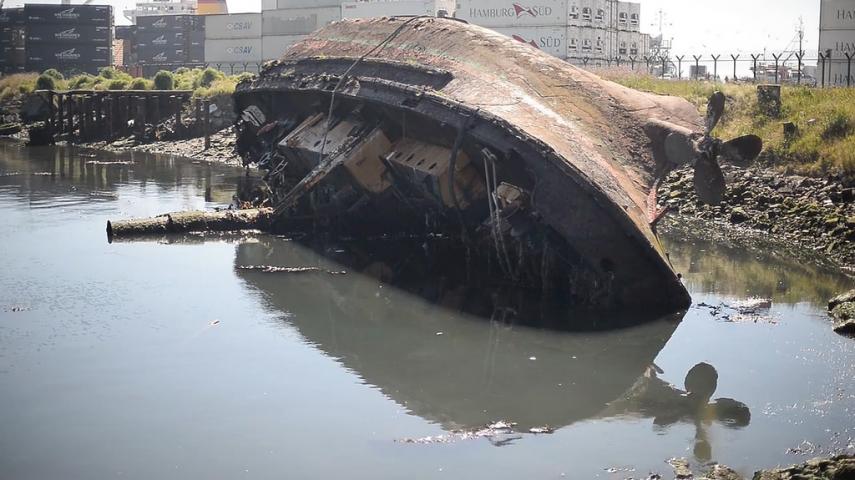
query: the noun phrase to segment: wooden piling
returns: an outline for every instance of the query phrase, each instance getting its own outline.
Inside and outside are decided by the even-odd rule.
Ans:
[[[101,140],[104,136],[104,131],[103,102],[103,98],[100,94],[95,94],[93,98],[95,112],[94,130],[93,128],[94,139]]]
[[[145,133],[146,113],[146,98],[142,96],[138,96],[135,101],[136,105],[135,129],[135,133],[139,139],[143,138]]]
[[[107,141],[112,141],[114,138],[115,130],[115,126],[114,122],[115,118],[115,111],[113,97],[109,96],[105,96],[103,99],[104,103],[104,110],[105,116],[104,120],[105,126],[105,137]]]
[[[152,102],[152,110],[151,114],[152,118],[152,124],[157,125],[161,122],[160,101],[160,95],[155,95],[151,97]]]
[[[92,112],[93,108],[92,103],[92,97],[86,94],[82,99],[81,139],[85,142],[89,141],[91,137],[93,128],[92,127]]]
[[[204,122],[203,126],[204,132],[204,149],[206,150],[210,149],[210,101],[205,99],[203,103],[204,115]]]
[[[65,100],[63,94],[58,94],[58,116],[57,133],[60,134],[64,133],[65,129],[64,116]]]

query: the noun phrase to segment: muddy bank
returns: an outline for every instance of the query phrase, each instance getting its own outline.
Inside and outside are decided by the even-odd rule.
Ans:
[[[783,174],[758,168],[745,169],[726,165],[723,169],[728,182],[727,194],[721,205],[711,206],[699,202],[693,186],[691,169],[683,169],[671,173],[659,192],[660,203],[668,206],[670,219],[663,227],[678,232],[687,229],[704,232],[714,240],[740,243],[750,248],[757,248],[799,258],[833,264],[851,273],[855,272],[855,186],[846,184],[838,177],[814,178]]]
[[[234,152],[235,136],[232,127],[228,127],[214,133],[210,137],[210,147],[206,151],[204,137],[198,137],[176,140],[163,140],[147,142],[138,140],[133,137],[129,137],[112,142],[100,142],[81,144],[81,146],[109,152],[116,152],[135,151],[158,154],[171,155],[199,161],[214,162],[237,166],[241,165],[240,157]]]

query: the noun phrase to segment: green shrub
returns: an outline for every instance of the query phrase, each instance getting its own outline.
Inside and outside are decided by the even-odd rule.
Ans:
[[[202,87],[207,88],[211,87],[215,81],[224,79],[225,75],[221,72],[215,69],[209,67],[202,71],[197,81],[199,83],[194,84],[194,88]]]
[[[136,78],[129,84],[129,89],[134,90],[150,90],[153,86],[152,82],[146,79],[142,78]]]
[[[119,73],[115,68],[111,67],[104,67],[99,70],[99,76],[106,79],[116,79]]]
[[[852,121],[846,113],[838,111],[834,111],[831,115],[820,137],[825,141],[844,138],[852,133],[853,129],[853,125]]]
[[[213,82],[210,87],[207,88],[203,87],[199,88],[194,91],[194,97],[211,99],[211,98],[223,96],[231,96],[234,92],[237,83],[234,77],[229,77],[220,79]]]
[[[48,69],[43,72],[42,75],[44,75],[60,81],[64,80],[65,78],[62,73],[55,69]]]
[[[170,72],[162,70],[155,75],[154,80],[154,85],[155,89],[160,90],[174,90],[175,80],[174,75]]]
[[[115,80],[110,80],[107,84],[107,90],[126,90],[129,84],[129,82],[123,79],[117,79]]]
[[[91,75],[87,74],[82,74],[77,76],[70,78],[67,83],[69,89],[85,89],[93,87],[95,77]]]
[[[36,81],[36,89],[43,90],[56,90],[57,79],[46,73],[41,74]]]

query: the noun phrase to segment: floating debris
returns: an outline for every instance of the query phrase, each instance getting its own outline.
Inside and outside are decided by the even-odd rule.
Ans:
[[[270,266],[239,266],[238,269],[245,270],[253,270],[260,271],[264,273],[294,273],[298,274],[303,273],[326,273],[332,275],[346,275],[347,271],[333,271],[317,267],[292,267]]]
[[[455,431],[448,434],[416,438],[407,438],[395,441],[399,443],[418,444],[444,444],[476,439],[483,438],[487,438],[494,446],[505,446],[523,437],[514,431],[515,423],[500,421],[476,430],[470,431]]]
[[[86,166],[87,165],[119,166],[132,165],[135,163],[132,161],[100,161],[92,160],[86,162]]]
[[[778,320],[768,312],[772,304],[771,300],[757,299],[749,299],[747,300],[735,302],[731,304],[723,302],[717,305],[713,305],[702,302],[697,304],[697,308],[707,309],[713,317],[724,322],[741,323],[757,323],[778,324]]]

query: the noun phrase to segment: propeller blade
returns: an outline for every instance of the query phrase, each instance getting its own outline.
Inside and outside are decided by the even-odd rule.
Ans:
[[[694,143],[687,136],[677,133],[669,133],[665,139],[664,146],[666,156],[669,162],[675,166],[683,165],[691,162],[697,155]]]
[[[711,205],[717,205],[721,203],[724,197],[726,186],[725,178],[719,165],[715,161],[703,156],[696,161],[694,169],[694,182],[695,190],[699,198],[703,203]]]
[[[763,148],[763,143],[761,138],[755,135],[746,135],[731,140],[722,144],[720,151],[720,158],[724,161],[728,163],[743,167],[747,166],[759,156]]]
[[[722,92],[716,90],[710,97],[708,101],[706,120],[706,135],[709,135],[719,122],[724,112],[726,97]]]

